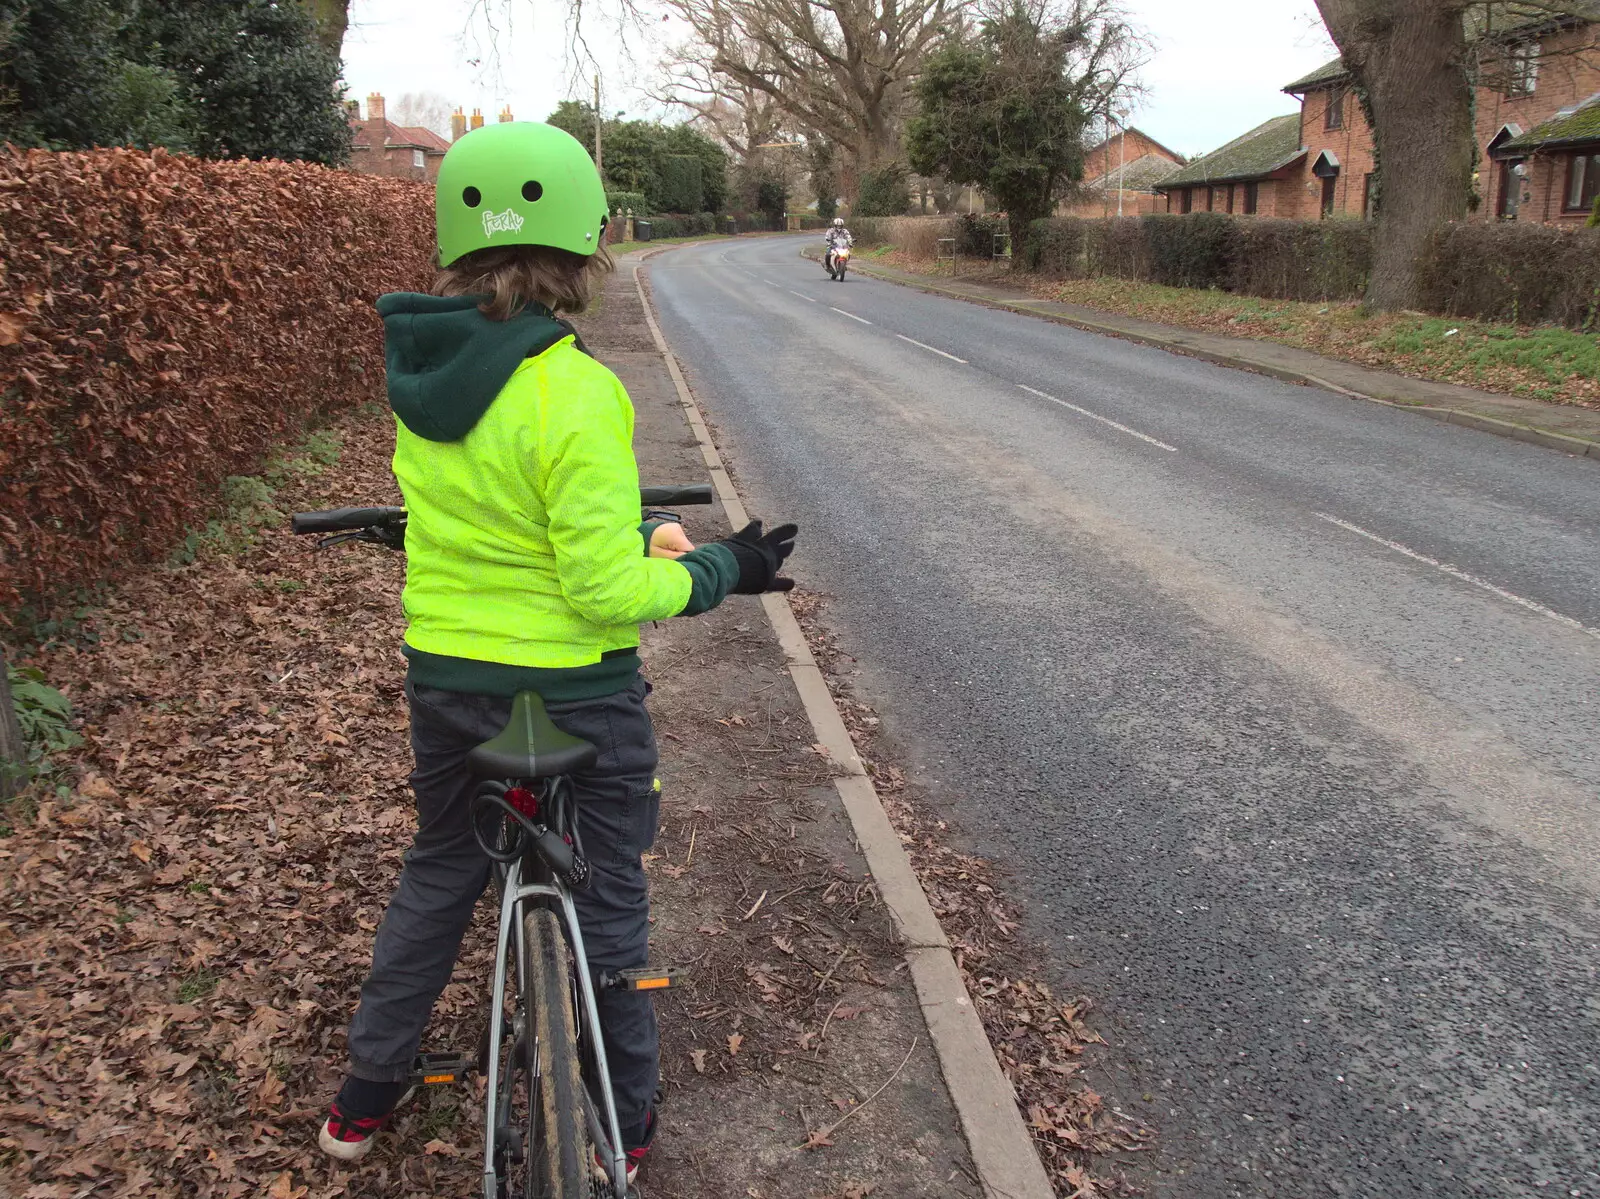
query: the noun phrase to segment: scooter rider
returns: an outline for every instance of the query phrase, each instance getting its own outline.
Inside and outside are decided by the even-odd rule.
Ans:
[[[825,234],[825,244],[827,248],[825,256],[825,265],[828,270],[833,270],[833,252],[841,245],[848,248],[853,246],[853,237],[845,225],[843,218],[837,217],[833,220],[832,226]]]

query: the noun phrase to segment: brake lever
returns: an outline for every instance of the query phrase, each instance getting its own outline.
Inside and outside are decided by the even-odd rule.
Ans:
[[[366,539],[362,536],[366,530],[354,530],[340,533],[319,538],[315,544],[315,548],[320,551],[346,542]]]
[[[380,545],[387,548],[399,550],[404,548],[404,530],[385,526],[371,526],[361,529],[347,531],[319,538],[314,548],[321,550],[351,541],[355,541]]]

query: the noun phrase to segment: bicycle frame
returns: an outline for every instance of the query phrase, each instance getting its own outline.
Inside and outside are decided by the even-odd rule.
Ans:
[[[588,966],[581,930],[570,893],[558,879],[531,883],[522,883],[522,859],[495,869],[501,892],[487,1062],[485,1113],[484,1199],[498,1199],[499,1173],[496,1166],[501,1051],[504,1037],[506,972],[512,936],[517,937],[517,961],[526,959],[526,947],[522,939],[522,917],[525,905],[534,900],[552,900],[559,910],[572,954],[582,1005],[582,1016],[591,1042],[599,1083],[611,1159],[604,1163],[616,1199],[627,1199],[626,1166],[592,979]]]

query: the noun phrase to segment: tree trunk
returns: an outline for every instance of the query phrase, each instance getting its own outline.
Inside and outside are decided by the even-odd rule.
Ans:
[[[27,754],[10,687],[4,649],[0,646],[0,800],[10,799],[20,791],[27,779]]]
[[[1462,20],[1463,0],[1316,0],[1326,24],[1356,85],[1366,90],[1371,106],[1381,191],[1375,234],[1373,266],[1366,297],[1369,306],[1385,311],[1418,307],[1420,262],[1430,237],[1442,224],[1466,216],[1474,154],[1471,87],[1466,39]]]
[[[348,23],[349,0],[307,0],[308,6],[317,23],[319,41],[335,58],[342,58],[342,44]]]

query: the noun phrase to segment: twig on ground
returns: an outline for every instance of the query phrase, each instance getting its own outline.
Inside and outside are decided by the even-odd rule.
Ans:
[[[764,890],[763,891],[751,908],[741,918],[742,921],[749,921],[763,904],[767,897],[768,891]]]
[[[819,1147],[830,1144],[829,1137],[843,1124],[866,1107],[899,1076],[919,1041],[919,1037],[914,1035],[910,1046],[900,1064],[890,1076],[870,1095],[861,1103],[850,1109],[837,1121],[820,1132],[810,1132],[806,1142],[796,1148],[801,1150]]]

